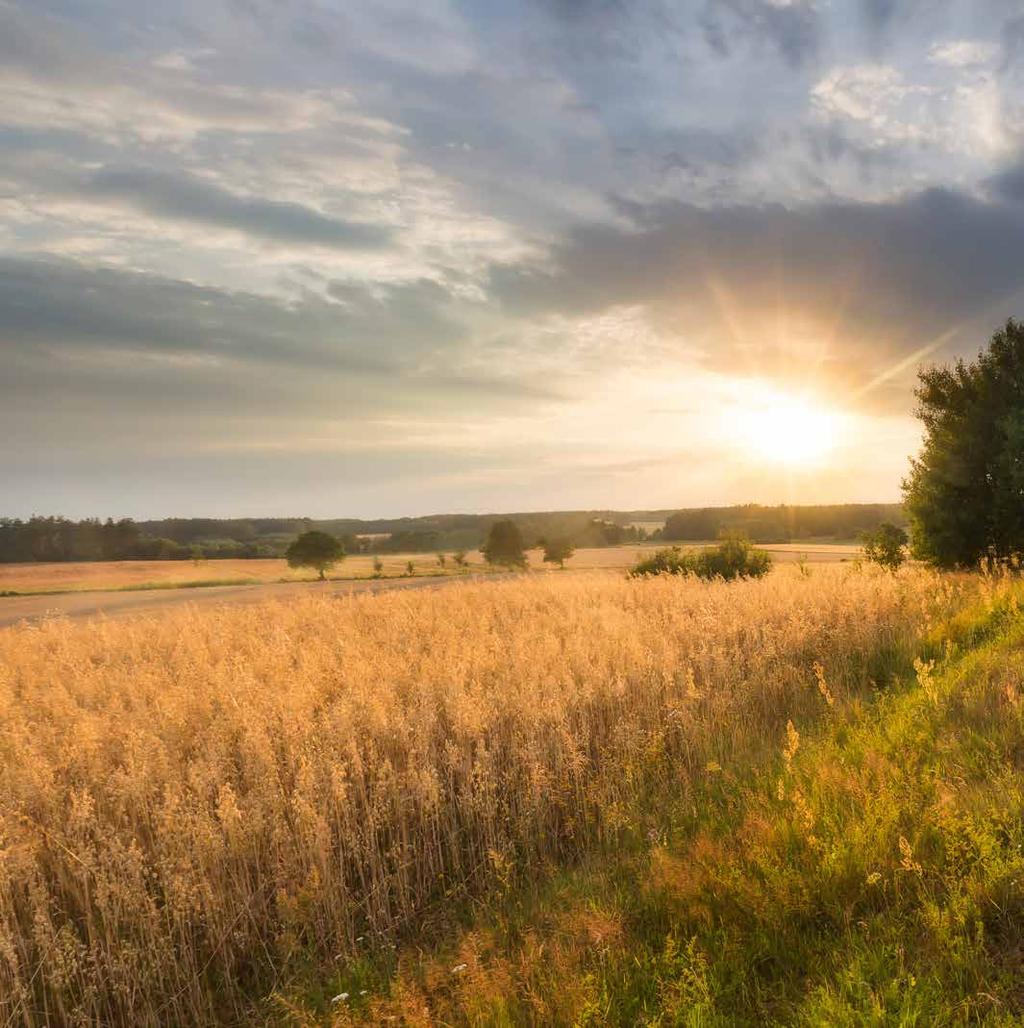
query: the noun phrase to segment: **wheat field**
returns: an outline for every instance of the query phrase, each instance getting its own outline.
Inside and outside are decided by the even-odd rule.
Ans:
[[[400,946],[439,906],[574,858],[595,843],[613,841],[641,800],[669,787],[677,792],[740,749],[778,745],[787,721],[822,706],[825,695],[887,682],[887,654],[906,653],[931,621],[947,616],[983,587],[979,580],[906,569],[898,577],[850,566],[789,568],[738,585],[682,579],[626,580],[619,574],[552,575],[461,585],[448,590],[184,611],[150,619],[74,624],[59,621],[0,631],[0,1024],[110,1025],[240,1023],[298,968],[329,968],[365,943]],[[367,999],[382,1019],[388,998]]]

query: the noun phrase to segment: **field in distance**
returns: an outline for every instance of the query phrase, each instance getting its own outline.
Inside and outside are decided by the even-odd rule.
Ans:
[[[312,581],[317,577],[313,570],[289,568],[283,558],[186,561],[153,560],[101,562],[68,562],[0,564],[0,597],[6,592],[20,594],[206,586],[216,584],[245,584]],[[658,549],[663,543],[649,543],[627,546],[579,549],[565,566],[578,570],[627,568],[636,562],[640,556]],[[777,561],[839,562],[857,557],[859,545],[810,543],[806,544],[776,544],[764,546]],[[415,575],[459,574],[449,552],[443,567],[433,553],[380,554],[384,577],[407,575],[407,563],[412,560]],[[331,572],[330,578],[365,578],[374,575],[373,555],[350,555]],[[467,554],[467,568],[478,573],[488,567],[478,550]],[[528,556],[531,567],[544,568],[541,550],[530,550]]]

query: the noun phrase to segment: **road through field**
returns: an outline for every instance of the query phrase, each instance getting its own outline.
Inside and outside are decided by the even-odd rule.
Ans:
[[[271,600],[282,601],[312,595],[340,596],[406,589],[440,588],[454,583],[506,577],[501,573],[493,573],[398,579],[375,579],[223,586],[129,591],[122,590],[11,597],[0,597],[0,629],[24,622],[34,622],[50,617],[85,619],[101,616],[115,617],[158,612],[186,605],[251,604]]]

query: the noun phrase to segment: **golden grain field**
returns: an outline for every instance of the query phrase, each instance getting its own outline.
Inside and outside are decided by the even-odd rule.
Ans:
[[[639,799],[668,777],[676,791],[760,741],[775,747],[787,721],[824,703],[815,663],[836,695],[876,673],[873,655],[911,646],[927,624],[961,605],[980,580],[905,569],[898,577],[850,566],[831,566],[805,574],[786,566],[759,581],[731,584],[674,578],[632,581],[615,574],[547,575],[423,592],[186,611],[120,622],[52,623],[0,631],[0,1025],[130,1025],[236,1023],[299,966],[330,967],[363,937],[386,946],[453,898],[572,858],[627,824]]]

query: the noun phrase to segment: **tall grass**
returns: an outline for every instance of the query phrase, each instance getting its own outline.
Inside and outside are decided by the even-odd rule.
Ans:
[[[666,789],[676,796],[735,752],[780,745],[788,723],[822,707],[821,676],[834,694],[885,683],[932,620],[950,615],[978,585],[967,579],[829,567],[808,578],[787,570],[742,584],[562,577],[463,586],[443,591],[187,611],[152,620],[74,625],[59,622],[0,632],[0,1023],[155,1024],[238,1021],[299,967],[324,966],[355,949],[360,935],[386,941],[422,924],[439,905],[576,857],[625,829]]]

